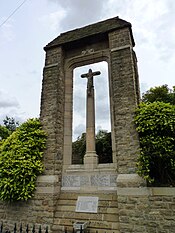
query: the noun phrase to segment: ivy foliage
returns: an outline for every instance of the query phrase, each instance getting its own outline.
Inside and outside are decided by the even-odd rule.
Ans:
[[[8,201],[27,200],[32,197],[33,193],[35,189],[35,184],[37,176],[42,173],[43,169],[43,165],[41,161],[46,142],[46,136],[45,132],[41,129],[41,125],[39,119],[29,119],[28,121],[20,125],[7,139],[3,140],[0,146],[0,199],[3,200]]]
[[[143,177],[149,182],[159,186],[170,185],[175,186],[175,106],[169,103],[157,102],[159,101],[151,103],[141,103],[139,107],[136,111],[135,121],[139,135],[140,139],[141,153],[138,159],[138,164],[137,162],[138,170],[138,174]]]

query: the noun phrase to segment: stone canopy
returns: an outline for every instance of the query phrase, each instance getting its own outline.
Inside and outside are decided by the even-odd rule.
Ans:
[[[59,36],[49,43],[44,47],[45,51],[46,51],[51,48],[54,47],[62,45],[62,46],[71,43],[71,46],[75,41],[75,43],[79,41],[80,39],[82,43],[83,38],[85,43],[86,42],[87,44],[87,40],[90,44],[93,39],[101,39],[108,36],[109,32],[110,32],[127,27],[130,31],[132,43],[133,48],[135,44],[132,32],[132,27],[131,23],[128,22],[122,19],[121,20],[118,16],[113,18],[112,18],[96,23],[80,28],[76,29],[63,33],[62,32]]]

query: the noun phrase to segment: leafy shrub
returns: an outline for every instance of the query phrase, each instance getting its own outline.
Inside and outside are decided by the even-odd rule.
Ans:
[[[6,139],[10,134],[11,133],[5,126],[1,126],[0,124],[0,140]]]
[[[158,102],[154,102],[152,103],[141,103],[139,108],[136,110],[136,114],[135,121],[139,135],[140,139],[141,153],[138,159],[138,164],[137,162],[138,170],[138,174],[146,179],[149,183],[153,183],[157,185],[171,185],[175,186],[175,106],[168,103]]]
[[[0,146],[0,199],[9,201],[22,200],[26,200],[32,197],[33,192],[35,189],[35,184],[37,176],[42,173],[43,169],[42,158],[43,152],[42,152],[45,147],[46,135],[42,129],[41,130],[41,125],[38,119],[30,119],[24,123],[20,126],[5,140],[4,140]]]

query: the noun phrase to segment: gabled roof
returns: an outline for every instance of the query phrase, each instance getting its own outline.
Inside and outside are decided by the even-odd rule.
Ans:
[[[66,44],[75,41],[77,41],[84,38],[101,34],[104,34],[114,30],[126,27],[129,27],[131,33],[132,43],[133,41],[133,46],[135,45],[132,33],[131,26],[132,28],[131,23],[121,19],[117,16],[117,17],[112,18],[99,22],[80,28],[75,29],[64,33],[61,33],[59,36],[49,43],[48,43],[44,49],[46,50],[52,47],[53,47]]]

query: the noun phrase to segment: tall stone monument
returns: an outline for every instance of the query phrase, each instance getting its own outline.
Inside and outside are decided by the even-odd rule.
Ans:
[[[131,28],[131,24],[117,17],[67,32],[63,33],[51,42],[45,47],[46,55],[46,60],[44,70],[41,104],[41,120],[44,128],[48,134],[47,147],[44,157],[45,165],[45,179],[52,181],[53,191],[53,197],[55,201],[54,217],[52,230],[57,231],[62,229],[66,226],[71,229],[73,223],[78,220],[88,222],[88,228],[93,231],[98,228],[105,230],[110,229],[114,232],[119,233],[119,217],[117,207],[117,184],[120,188],[121,183],[125,186],[139,183],[137,175],[135,173],[139,144],[138,137],[133,120],[135,109],[139,101],[139,87],[136,56],[133,50],[135,44]],[[73,78],[73,70],[77,67],[94,63],[100,62],[105,60],[108,64],[109,78],[110,112],[111,118],[112,156],[112,163],[108,164],[99,164],[95,149],[95,125],[94,102],[93,76],[98,75],[100,72],[93,72],[90,69],[88,73],[81,76],[88,79],[87,86],[87,149],[84,160],[84,164],[72,164],[72,134]]]
[[[87,84],[87,92],[86,99],[87,97],[86,112],[86,153],[84,157],[84,165],[85,165],[87,169],[92,169],[96,167],[97,167],[98,161],[98,155],[96,154],[95,141],[95,109],[94,96],[94,92],[93,77],[96,75],[100,75],[100,71],[94,72],[93,73],[91,69],[88,70],[90,71],[86,74],[81,75],[82,78],[86,78],[88,79]]]
[[[139,146],[139,142],[133,119],[135,109],[139,101],[139,87],[136,56],[133,49],[134,41],[130,23],[116,17],[110,19],[67,32],[60,35],[45,47],[46,59],[43,74],[41,105],[41,121],[44,129],[47,133],[47,148],[44,153],[43,159],[45,168],[44,174],[38,177],[35,195],[31,200],[24,202],[0,202],[0,224],[4,222],[4,231],[8,230],[13,231],[14,225],[20,232],[20,226],[29,226],[29,228],[35,224],[35,231],[40,233],[40,224],[44,233],[47,225],[50,233],[56,233],[73,232],[73,229],[87,228],[90,233],[116,233],[165,232],[174,233],[175,225],[174,209],[175,203],[175,187],[146,187],[144,182],[136,173],[136,162]],[[112,144],[113,158],[111,163],[102,164],[98,163],[94,147],[94,119],[93,76],[100,73],[90,71],[82,76],[88,79],[87,98],[88,117],[87,122],[87,135],[92,138],[87,140],[87,149],[84,164],[72,164],[72,116],[73,94],[73,69],[77,67],[105,60],[108,64]]]
[[[72,232],[73,226],[77,226],[79,221],[93,233],[97,231],[111,233],[134,232],[143,232],[146,227],[153,227],[148,224],[138,227],[138,223],[142,224],[153,205],[148,202],[154,199],[148,198],[150,191],[140,187],[141,182],[136,173],[136,163],[139,146],[139,142],[133,119],[135,109],[139,101],[139,86],[136,55],[133,49],[135,44],[130,23],[116,17],[67,32],[60,35],[52,41],[44,48],[46,56],[43,74],[40,117],[43,128],[47,134],[47,147],[44,153],[43,160],[45,169],[43,175],[38,177],[35,195],[30,201],[17,203],[0,203],[0,219],[10,227],[17,222],[17,228],[22,224],[36,225],[36,230],[41,225],[49,227],[49,233],[65,232],[66,227],[68,232]],[[88,79],[87,94],[87,150],[83,164],[72,164],[72,140],[73,70],[77,67],[87,65],[104,61],[108,63],[111,125],[112,149],[112,163],[100,164],[95,151],[95,125],[94,102],[93,76],[100,73],[91,71],[81,76]],[[170,202],[170,198],[164,197],[166,201]],[[158,212],[153,209],[153,214]],[[157,222],[158,213],[155,218]]]

